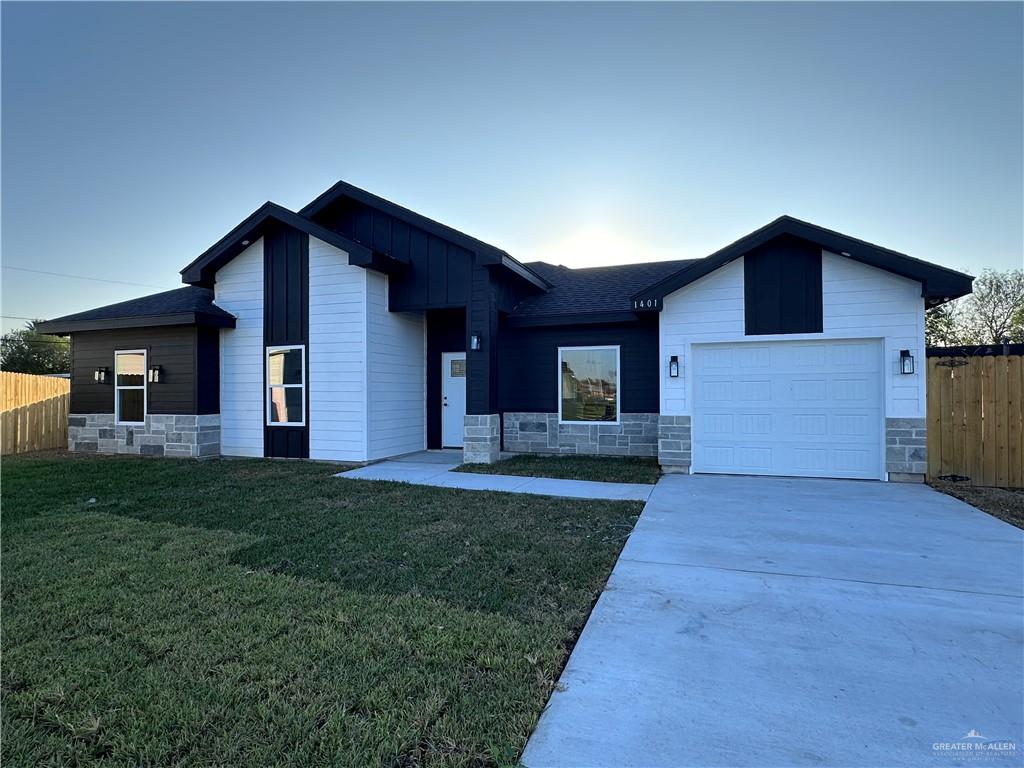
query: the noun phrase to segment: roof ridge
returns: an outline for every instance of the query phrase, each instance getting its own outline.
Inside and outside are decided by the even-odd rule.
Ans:
[[[680,258],[678,259],[667,259],[638,262],[631,262],[609,265],[602,265],[587,267],[569,267],[562,264],[552,264],[551,262],[541,261],[524,262],[524,266],[536,265],[541,264],[551,267],[574,272],[609,269],[615,269],[666,264],[677,264],[683,262],[698,261],[700,258]]]

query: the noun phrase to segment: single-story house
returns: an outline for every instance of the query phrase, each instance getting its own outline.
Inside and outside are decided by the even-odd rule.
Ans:
[[[971,292],[972,277],[784,215],[706,258],[581,269],[539,262],[523,264],[502,250],[341,181],[295,213],[268,201],[180,271],[186,287],[52,320],[41,331],[71,336],[73,366],[68,444],[72,450],[194,457],[225,455],[367,462],[429,448],[461,447],[468,462],[493,462],[502,451],[650,456],[674,471],[883,479],[921,479],[925,471],[925,309]]]

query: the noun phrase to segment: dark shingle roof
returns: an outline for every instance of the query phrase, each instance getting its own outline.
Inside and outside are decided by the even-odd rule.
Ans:
[[[525,265],[552,285],[548,292],[530,297],[519,303],[512,312],[514,316],[528,317],[577,315],[616,312],[631,312],[633,295],[688,266],[696,260],[674,260],[666,261],[577,269],[540,262],[530,262]]]
[[[213,303],[214,295],[212,289],[189,286],[175,289],[61,317],[39,324],[39,329],[46,333],[66,333],[74,331],[166,325],[208,325],[222,327],[234,327],[235,317]]]

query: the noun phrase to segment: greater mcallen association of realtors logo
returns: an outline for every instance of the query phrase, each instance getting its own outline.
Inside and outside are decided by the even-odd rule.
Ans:
[[[1011,758],[1018,755],[1017,742],[1009,741],[990,740],[975,729],[971,729],[968,733],[955,742],[937,742],[932,744],[932,751],[936,754],[947,754],[962,758],[978,759],[991,758]]]

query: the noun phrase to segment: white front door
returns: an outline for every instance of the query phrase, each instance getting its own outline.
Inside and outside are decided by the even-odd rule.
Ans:
[[[466,411],[466,353],[442,353],[442,405],[442,447],[463,447],[464,419]]]
[[[884,424],[882,346],[879,340],[821,341],[694,345],[693,472],[876,479],[884,477],[883,446]]]

